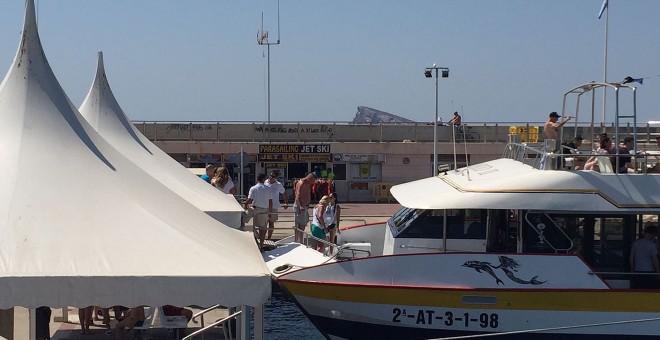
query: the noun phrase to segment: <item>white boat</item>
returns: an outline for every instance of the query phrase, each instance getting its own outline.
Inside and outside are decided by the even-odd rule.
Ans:
[[[437,176],[396,186],[390,191],[404,208],[386,223],[342,232],[343,241],[371,246],[371,256],[325,264],[284,274],[276,280],[295,299],[311,321],[326,337],[334,339],[417,339],[496,335],[507,338],[560,339],[660,339],[660,290],[630,288],[631,284],[657,274],[630,274],[629,256],[631,245],[647,220],[657,219],[660,212],[660,174],[608,172],[623,165],[621,159],[630,155],[617,150],[612,163],[609,157],[600,156],[601,171],[557,169],[561,158],[569,156],[552,152],[555,143],[547,141],[541,148],[515,143],[507,145],[503,158],[454,170],[444,170]],[[636,126],[634,86],[610,83],[588,83],[575,88],[564,94],[564,115],[567,99],[576,94],[575,121],[580,108],[580,98],[600,88],[612,89],[616,100],[615,131],[623,121]],[[623,114],[618,110],[622,90],[627,91],[633,109]],[[646,168],[645,164],[632,157],[632,166]],[[374,237],[382,230],[382,249]],[[617,146],[622,136],[613,137]]]

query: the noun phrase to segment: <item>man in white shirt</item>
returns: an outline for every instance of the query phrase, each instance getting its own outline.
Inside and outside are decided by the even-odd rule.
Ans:
[[[248,209],[248,205],[252,205],[254,218],[253,219],[253,224],[254,230],[258,232],[259,242],[260,249],[263,249],[264,239],[265,241],[267,223],[272,209],[273,203],[271,189],[263,184],[266,178],[266,174],[259,174],[257,178],[258,183],[249,189],[248,197],[244,205],[244,208]]]
[[[264,185],[271,189],[272,199],[272,212],[268,220],[268,225],[267,238],[269,241],[272,237],[273,232],[275,223],[278,219],[278,211],[281,206],[279,196],[281,193],[284,197],[284,209],[288,209],[288,196],[285,189],[283,184],[278,181],[279,171],[274,170],[271,171],[269,179],[264,182]]]

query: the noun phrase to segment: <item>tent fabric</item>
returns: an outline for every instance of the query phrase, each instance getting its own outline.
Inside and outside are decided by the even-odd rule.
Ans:
[[[220,221],[234,228],[240,227],[241,215],[243,210],[234,197],[223,193],[195,176],[164,152],[152,143],[135,128],[118,103],[109,85],[104,67],[102,52],[99,52],[96,76],[88,93],[80,107],[79,111],[96,131],[115,148],[139,167],[167,187],[198,208]]]
[[[622,211],[626,209],[638,211],[657,211],[660,194],[660,176],[602,174],[592,171],[565,171],[539,170],[518,161],[510,159],[498,159],[432,177],[394,186],[389,190],[397,201],[405,207],[424,209],[532,209],[562,211]]]
[[[111,146],[86,122],[66,95],[54,75],[43,51],[36,26],[33,0],[28,0],[22,37],[13,64],[0,85],[0,125],[4,129],[0,139],[0,308],[49,306],[174,305],[261,305],[270,296],[271,278],[252,235],[228,227],[210,217],[157,181]]]

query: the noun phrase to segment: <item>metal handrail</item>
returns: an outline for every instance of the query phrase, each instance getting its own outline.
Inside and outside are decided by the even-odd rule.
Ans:
[[[194,314],[191,320],[193,323],[197,323],[197,321],[195,319],[201,316],[201,326],[204,327],[204,322],[203,315],[209,312],[219,308],[222,307],[220,304],[217,304],[213,306],[198,312],[199,313]]]
[[[191,339],[195,336],[203,333],[210,329],[214,328],[215,327],[220,324],[225,323],[230,320],[235,318],[239,315],[242,314],[242,311],[239,311],[232,314],[227,317],[217,321],[205,327],[203,327],[188,335],[181,339],[182,340],[187,340]],[[231,338],[231,334],[229,334],[230,339]]]
[[[590,275],[602,275],[623,276],[656,276],[660,275],[660,273],[654,272],[647,272],[649,273],[643,272],[601,272],[591,271],[587,273]]]

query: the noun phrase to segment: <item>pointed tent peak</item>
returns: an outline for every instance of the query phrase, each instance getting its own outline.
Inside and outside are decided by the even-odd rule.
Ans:
[[[87,95],[80,106],[79,111],[91,126],[105,138],[112,140],[110,136],[115,134],[122,135],[127,134],[148,153],[152,155],[152,152],[139,137],[137,132],[117,101],[107,79],[106,73],[104,67],[103,52],[99,50],[98,54],[97,71],[92,85],[89,90]]]
[[[78,137],[89,149],[94,154],[111,169],[115,169],[97,147],[80,120],[79,114],[62,88],[54,74],[49,64],[42,46],[37,28],[34,0],[26,0],[24,28],[21,34],[21,40],[13,62],[0,87],[0,113],[5,110],[9,112],[1,122],[5,128],[11,130],[22,131],[26,124],[38,121],[42,124],[50,124],[52,128],[48,136],[55,139],[65,135],[67,130],[58,127],[67,125],[76,133]],[[13,138],[11,143],[20,143],[21,138]],[[36,130],[34,125],[28,125],[32,129]]]
[[[36,28],[36,13],[35,9],[34,0],[26,0],[25,3],[25,13],[24,30],[27,30],[29,28]]]
[[[101,51],[98,52],[97,71],[97,77],[98,77],[105,74],[103,56],[103,52]]]
[[[22,63],[22,58],[25,54],[29,54],[31,52],[38,52],[47,63],[47,61],[41,47],[41,44],[37,27],[36,14],[34,0],[25,0],[25,13],[23,29],[21,39],[21,45],[18,51],[14,62],[16,67],[20,67]]]

